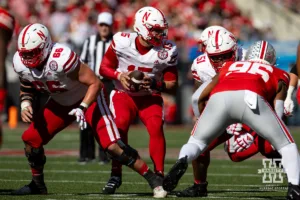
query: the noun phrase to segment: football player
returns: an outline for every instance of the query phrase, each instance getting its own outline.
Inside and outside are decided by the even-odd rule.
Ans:
[[[76,120],[82,129],[86,128],[87,123],[92,127],[97,141],[111,156],[122,164],[127,165],[145,178],[153,190],[154,196],[158,198],[166,196],[166,192],[162,189],[162,179],[149,169],[145,162],[140,159],[137,151],[121,142],[118,130],[115,124],[106,101],[103,85],[90,68],[79,59],[75,52],[66,46],[58,43],[52,43],[50,35],[48,30],[43,24],[28,24],[21,32],[18,38],[18,50],[15,54],[13,59],[14,69],[20,78],[21,84],[20,90],[21,110],[21,117],[24,122],[30,123],[29,128],[23,133],[22,138],[25,144],[25,153],[32,171],[32,181],[27,185],[12,193],[17,195],[38,194],[47,194],[47,188],[44,181],[43,169],[46,162],[46,158],[43,146],[47,144],[55,135]],[[45,92],[51,96],[45,105],[40,111],[32,110],[32,103],[36,92]]]
[[[15,23],[15,20],[13,16],[5,9],[1,7],[0,8],[0,115],[3,111],[7,93],[6,90],[6,77],[5,62],[7,54],[7,48],[13,34],[14,27]],[[2,124],[0,120],[0,147],[1,149],[2,141]]]
[[[284,108],[283,103],[286,97],[287,90],[289,83],[289,75],[285,72],[271,65],[274,60],[274,49],[267,46],[266,43],[260,48],[255,48],[258,46],[256,42],[248,51],[246,57],[246,62],[241,61],[235,62],[227,62],[221,69],[219,74],[215,76],[209,84],[203,87],[199,99],[199,108],[202,113],[197,122],[189,140],[182,148],[179,155],[179,159],[169,172],[165,177],[163,185],[167,191],[174,189],[187,168],[188,162],[197,158],[208,146],[214,139],[218,137],[226,127],[232,123],[244,123],[248,125],[264,138],[266,138],[282,156],[282,164],[287,173],[288,181],[288,190],[287,199],[300,199],[300,194],[299,179],[300,171],[299,164],[300,160],[297,147],[290,133],[285,125],[279,117],[277,113],[283,113]]]
[[[147,128],[150,137],[149,146],[150,156],[154,164],[155,173],[162,177],[164,173],[164,161],[166,148],[163,127],[164,120],[163,117],[163,101],[161,96],[161,92],[175,94],[177,87],[177,48],[174,43],[166,39],[167,36],[168,24],[164,15],[161,11],[153,7],[144,7],[135,12],[134,33],[119,32],[113,36],[113,40],[104,57],[100,69],[100,74],[104,77],[114,80],[115,90],[110,94],[111,102],[110,107],[123,142],[127,145],[128,139],[128,130],[130,125],[137,115]],[[112,162],[112,170],[111,177],[106,185],[103,189],[103,193],[113,194],[122,182],[122,176],[121,165],[116,162]],[[140,90],[134,91],[130,90],[129,73],[135,70],[139,70],[145,74]]]

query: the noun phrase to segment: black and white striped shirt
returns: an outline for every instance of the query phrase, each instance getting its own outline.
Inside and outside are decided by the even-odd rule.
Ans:
[[[81,54],[80,58],[84,63],[88,64],[90,68],[94,71],[96,75],[100,77],[102,79],[103,77],[99,74],[100,66],[100,65],[105,53],[107,50],[112,40],[112,34],[111,37],[106,41],[102,41],[99,34],[94,34],[96,35],[92,35],[87,39],[85,40]]]

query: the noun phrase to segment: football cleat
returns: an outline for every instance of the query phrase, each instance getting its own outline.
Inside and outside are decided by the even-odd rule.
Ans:
[[[12,195],[26,195],[41,194],[46,195],[47,193],[47,188],[43,180],[43,175],[39,175],[41,176],[33,176],[33,178],[31,182],[27,185],[26,185],[19,189],[12,192]]]
[[[300,200],[300,186],[298,185],[294,185],[290,183],[288,185],[288,191],[286,199],[289,200]]]
[[[114,194],[117,188],[119,188],[122,184],[122,177],[120,176],[111,176],[107,183],[104,187],[102,191],[103,191],[103,194]]]
[[[171,169],[167,175],[165,177],[163,181],[163,187],[166,191],[170,192],[175,189],[178,183],[178,182],[183,175],[186,171],[187,167],[188,167],[187,156],[186,157],[179,159]]]
[[[167,195],[167,191],[164,190],[162,186],[158,186],[154,188],[153,191],[153,197],[156,198],[165,198]]]
[[[195,184],[189,187],[182,191],[176,193],[176,196],[179,197],[206,197],[207,195],[207,184],[208,184],[206,181],[205,183]]]

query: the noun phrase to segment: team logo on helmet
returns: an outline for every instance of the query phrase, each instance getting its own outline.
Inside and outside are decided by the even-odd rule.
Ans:
[[[58,65],[56,61],[51,61],[49,64],[49,66],[52,71],[56,71],[58,69]]]
[[[164,50],[158,52],[158,57],[162,60],[166,59],[168,56],[168,52]]]

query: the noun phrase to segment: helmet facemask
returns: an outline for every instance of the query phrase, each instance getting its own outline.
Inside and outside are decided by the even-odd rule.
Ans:
[[[35,48],[30,50],[22,50],[22,49],[18,51],[21,58],[22,63],[29,68],[35,68],[39,66],[44,60],[43,53],[45,44],[43,43],[41,44]]]
[[[212,55],[208,55],[209,58],[212,65],[217,72],[220,70],[225,62],[236,61],[236,52],[235,50],[231,50],[227,52],[223,52],[220,54]]]
[[[160,46],[162,43],[163,39],[167,39],[168,27],[168,26],[166,23],[164,27],[161,27],[161,26],[157,24],[153,26],[149,24],[145,24],[146,29],[148,30],[148,34],[147,38],[144,38],[148,43],[154,46]]]

